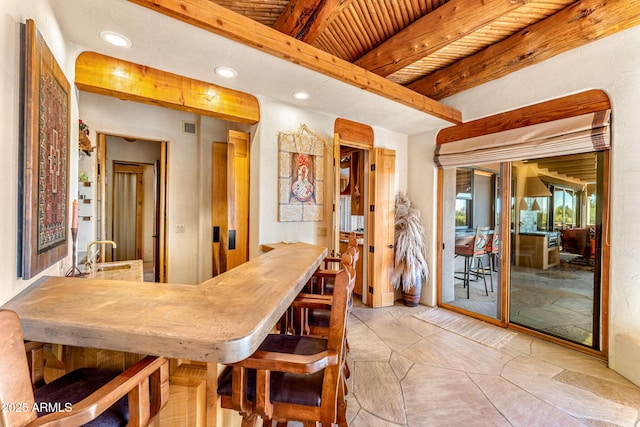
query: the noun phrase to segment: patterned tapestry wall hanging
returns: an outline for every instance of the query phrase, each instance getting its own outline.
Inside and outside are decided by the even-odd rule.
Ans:
[[[20,159],[23,171],[19,181],[19,227],[18,276],[28,279],[65,257],[68,252],[69,219],[68,186],[70,130],[70,85],[32,19],[23,25],[22,68],[24,72],[23,83],[23,100],[24,110],[21,115],[24,126],[20,141],[21,146]]]
[[[279,221],[299,222],[304,221],[322,221],[324,209],[324,149],[325,141],[310,130],[306,125],[302,124],[297,131],[289,133],[280,132],[278,137],[279,145]]]

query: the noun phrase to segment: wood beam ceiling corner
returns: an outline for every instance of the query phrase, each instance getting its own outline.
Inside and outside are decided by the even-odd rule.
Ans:
[[[291,0],[276,21],[273,28],[285,34],[307,43],[312,44],[318,36],[329,25],[330,19],[336,11],[344,7],[342,0]]]
[[[406,86],[433,99],[439,100],[501,77],[526,67],[543,61],[559,54],[640,24],[640,0],[581,0],[569,6],[561,11],[474,55],[462,60]]]
[[[256,124],[260,119],[260,111],[258,101],[253,95],[181,76],[92,52],[82,52],[76,60],[75,75],[75,83],[78,89],[89,92],[169,108],[241,123]]]
[[[134,3],[235,41],[260,50],[280,58],[336,79],[428,114],[455,124],[461,123],[462,119],[460,111],[441,103],[334,56],[303,42],[218,5],[208,0],[128,0]]]
[[[487,25],[527,3],[528,0],[451,0],[430,13],[425,15],[354,62],[357,65],[384,77],[388,76],[408,66],[458,40],[482,27]]]

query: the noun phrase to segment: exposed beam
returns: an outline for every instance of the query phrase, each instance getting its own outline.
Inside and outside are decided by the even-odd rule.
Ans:
[[[283,33],[309,44],[312,44],[318,36],[327,26],[330,18],[338,8],[342,8],[341,4],[343,0],[291,0],[276,21],[273,28]]]
[[[406,86],[434,99],[441,99],[493,80],[531,65],[536,64],[559,54],[640,24],[640,0],[582,0],[571,5],[561,11],[474,55],[459,61],[445,68]]]
[[[471,121],[460,125],[442,129],[436,137],[436,144],[442,144],[460,140],[548,122],[590,113],[611,109],[610,101],[606,93],[600,90],[590,90],[576,94],[501,113]]]
[[[236,122],[255,124],[260,120],[259,102],[253,95],[192,79],[92,52],[84,52],[76,59],[75,84],[81,90],[138,102],[160,106]]]
[[[478,53],[406,86],[434,99],[442,99],[550,58],[559,54],[640,24],[640,0],[581,0],[546,19],[523,30],[503,41],[493,45]]]
[[[353,63],[384,77],[410,65],[432,53],[494,21],[527,3],[528,0],[451,0],[416,21],[358,59]]]
[[[208,0],[128,0],[158,12],[262,51],[378,95],[452,123],[461,123],[461,115],[459,111],[361,68],[296,39],[218,5]]]

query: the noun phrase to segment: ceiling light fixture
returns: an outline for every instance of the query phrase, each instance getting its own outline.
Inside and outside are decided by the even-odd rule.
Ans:
[[[301,92],[301,91],[299,92],[295,92],[293,95],[293,97],[299,100],[305,100],[309,98],[310,98],[310,94],[306,92]]]
[[[101,38],[107,42],[115,46],[122,47],[130,48],[132,45],[131,41],[123,35],[116,33],[112,31],[104,31],[100,33]]]
[[[233,78],[237,76],[237,71],[229,67],[223,66],[221,66],[214,69],[215,73],[220,76],[226,78]]]

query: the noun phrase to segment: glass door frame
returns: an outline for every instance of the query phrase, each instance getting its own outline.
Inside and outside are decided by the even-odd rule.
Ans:
[[[600,274],[600,286],[594,289],[594,312],[599,311],[598,316],[593,315],[594,323],[599,321],[599,334],[597,338],[600,344],[600,349],[591,348],[539,332],[510,322],[509,308],[510,304],[509,286],[511,273],[510,262],[512,246],[510,228],[513,205],[511,198],[512,186],[512,162],[502,162],[500,170],[500,230],[500,252],[498,256],[500,269],[498,284],[495,291],[500,293],[497,302],[500,307],[500,319],[480,314],[446,303],[442,301],[444,236],[443,235],[444,207],[444,168],[438,168],[437,207],[437,229],[436,236],[438,244],[436,264],[437,268],[436,281],[437,306],[520,332],[576,350],[604,360],[608,358],[609,275],[610,267],[609,259],[610,255],[609,234],[610,202],[610,151],[603,151],[597,156],[603,167],[598,168],[598,186],[602,192],[602,223],[595,256],[600,258],[600,269],[593,274]]]

